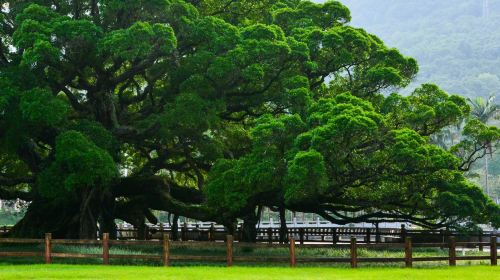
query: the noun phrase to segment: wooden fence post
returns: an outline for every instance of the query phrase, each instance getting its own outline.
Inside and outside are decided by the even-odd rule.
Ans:
[[[367,230],[366,243],[369,244],[371,243],[371,230],[369,227]]]
[[[491,240],[490,253],[491,261],[490,261],[492,266],[497,266],[497,257],[498,259],[497,250],[497,236],[493,235],[491,236]]]
[[[295,267],[296,265],[296,261],[295,244],[295,239],[292,237],[290,237],[289,242],[290,261],[290,265],[291,267]]]
[[[333,228],[332,231],[332,242],[334,246],[338,241],[337,230],[337,228]]]
[[[351,267],[353,268],[357,268],[357,242],[355,237],[351,237],[350,249],[351,259]]]
[[[46,264],[50,264],[51,262],[51,242],[52,237],[51,233],[46,233],[45,236],[45,262]]]
[[[407,268],[411,268],[413,260],[412,259],[412,241],[411,237],[406,237],[405,242],[405,265]]]
[[[455,236],[450,236],[449,239],[449,265],[452,266],[456,266],[456,241]]]
[[[102,245],[103,255],[103,264],[105,265],[109,265],[109,233],[103,233]]]
[[[227,251],[226,258],[227,262],[227,266],[229,267],[233,266],[233,241],[234,239],[232,235],[227,235]]]
[[[170,259],[169,244],[169,240],[170,238],[168,234],[163,234],[163,253],[162,258],[164,267],[165,266],[169,266],[170,264]]]

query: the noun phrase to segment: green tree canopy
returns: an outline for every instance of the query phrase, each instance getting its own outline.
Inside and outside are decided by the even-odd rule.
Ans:
[[[406,87],[419,71],[416,61],[387,46],[374,35],[348,25],[350,11],[337,1],[316,4],[301,0],[223,1],[143,0],[41,1],[10,1],[2,10],[0,73],[0,199],[19,198],[32,201],[26,215],[14,228],[13,234],[37,236],[44,232],[69,237],[94,237],[97,231],[112,231],[115,219],[122,219],[140,227],[147,220],[156,223],[152,210],[160,210],[196,219],[218,222],[231,227],[238,218],[244,219],[248,229],[255,226],[257,208],[266,206],[274,209],[313,212],[339,224],[360,221],[406,221],[429,227],[454,227],[488,222],[497,226],[500,209],[462,175],[471,163],[481,157],[486,145],[498,142],[500,131],[470,121],[466,139],[448,152],[430,143],[431,135],[469,115],[470,109],[463,98],[449,95],[434,85],[423,85],[407,98],[396,93],[386,97],[381,92]]]

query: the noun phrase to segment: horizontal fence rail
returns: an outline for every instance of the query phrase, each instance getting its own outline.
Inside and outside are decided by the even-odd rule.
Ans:
[[[368,228],[334,227],[288,227],[286,231],[286,236],[294,237],[298,243],[302,244],[307,243],[326,243],[330,244],[345,243],[349,243],[352,236],[362,243],[403,243],[406,237],[412,237],[414,242],[441,243],[448,242],[450,236],[455,236],[459,242],[482,242],[489,239],[496,232],[475,232],[463,233],[444,230],[408,230],[403,227],[398,229],[392,228]],[[224,241],[229,232],[221,227],[198,228],[185,225],[179,228],[178,232],[174,233],[171,228],[160,226],[145,228],[146,233],[140,234],[138,229],[118,229],[116,234],[117,238],[125,240],[142,238],[147,239],[160,239],[163,234],[176,235],[180,240],[187,241]],[[256,242],[276,243],[280,241],[280,228],[257,228]],[[243,232],[240,227],[234,235],[235,240],[239,241],[243,239]]]
[[[51,233],[47,233],[44,239],[28,239],[0,238],[0,244],[31,244],[40,245],[44,248],[43,252],[0,252],[0,258],[5,257],[43,257],[46,264],[50,264],[54,258],[89,259],[102,259],[103,265],[110,265],[110,259],[145,259],[161,261],[164,266],[170,266],[172,262],[181,261],[225,262],[227,266],[232,266],[236,262],[252,263],[257,262],[289,263],[292,268],[301,263],[349,263],[352,268],[358,267],[358,263],[404,263],[406,267],[412,267],[414,262],[448,261],[449,266],[455,266],[458,261],[489,260],[491,265],[496,266],[498,261],[497,235],[491,236],[487,242],[457,242],[456,236],[450,236],[448,242],[428,243],[414,243],[411,236],[405,237],[404,243],[387,243],[383,244],[359,243],[353,236],[347,244],[303,244],[297,243],[294,237],[290,237],[287,244],[248,243],[235,241],[233,235],[227,235],[224,242],[171,241],[168,234],[164,234],[160,240],[152,241],[110,240],[108,233],[104,233],[101,240],[80,240],[52,239]],[[342,258],[334,257],[301,257],[297,252],[297,248],[326,248],[330,249],[343,248],[349,249],[349,257]],[[262,256],[234,256],[234,248],[288,248],[288,255],[272,257]],[[142,245],[158,246],[161,250],[162,254],[110,254],[110,247],[116,245],[129,245],[133,246]],[[202,248],[225,248],[226,256],[186,255],[172,255],[170,249],[174,247],[190,247]],[[97,254],[67,253],[53,252],[53,244],[72,245],[96,245],[101,247],[103,253]],[[377,249],[401,249],[405,257],[368,258],[358,257],[358,248]],[[438,248],[448,248],[448,256],[420,257],[413,257],[413,251],[415,247]],[[456,248],[477,248],[478,246],[489,247],[490,251],[489,256],[456,256]]]

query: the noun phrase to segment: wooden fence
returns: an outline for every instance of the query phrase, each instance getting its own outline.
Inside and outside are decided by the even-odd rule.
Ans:
[[[104,233],[102,240],[83,240],[53,239],[51,234],[47,233],[44,239],[24,239],[4,238],[0,239],[0,244],[43,244],[44,252],[0,252],[0,257],[44,257],[45,263],[50,264],[53,258],[65,258],[102,259],[104,265],[110,265],[110,259],[145,259],[161,261],[165,267],[176,261],[187,261],[226,262],[227,266],[231,266],[236,262],[250,263],[255,262],[267,262],[288,263],[293,267],[300,263],[350,263],[352,268],[356,268],[359,263],[395,263],[399,262],[404,263],[406,267],[412,267],[414,262],[448,261],[450,266],[455,266],[457,261],[484,260],[489,260],[492,265],[496,266],[498,259],[497,236],[491,236],[489,242],[458,242],[454,236],[450,237],[447,243],[414,243],[411,237],[407,236],[404,243],[359,243],[353,236],[347,244],[328,245],[324,244],[297,244],[293,237],[289,239],[289,244],[246,243],[240,242],[235,242],[233,236],[227,235],[225,242],[202,242],[170,241],[168,234],[164,234],[161,240],[153,241],[110,240],[109,234]],[[349,248],[350,258],[314,257],[302,257],[297,255],[296,248]],[[162,246],[162,255],[144,254],[140,255],[110,254],[110,246],[125,245],[129,246],[143,245]],[[288,248],[289,255],[280,257],[240,256],[234,255],[234,247],[255,248]],[[202,248],[225,247],[227,255],[223,256],[172,255],[170,249],[177,246]],[[358,258],[358,248],[377,249],[395,249],[400,248],[405,253],[403,258]],[[62,253],[53,252],[52,248],[54,244],[75,245],[96,245],[102,248],[102,254]],[[413,251],[415,247],[436,248],[448,248],[448,256],[428,257],[413,257]],[[478,247],[477,246],[490,247],[490,256],[457,256],[456,249],[460,247]]]
[[[400,228],[379,228],[381,229],[372,228],[337,227],[289,227],[287,230],[287,236],[296,238],[297,242],[302,244],[307,243],[326,243],[331,244],[344,243],[348,243],[353,235],[359,241],[366,243],[403,243],[406,237],[412,237],[414,241],[422,243],[429,242],[437,243],[449,242],[449,237],[454,236],[461,242],[482,242],[488,239],[496,233],[487,231],[483,232],[456,232],[444,230],[408,230],[404,227]],[[177,235],[180,240],[185,241],[224,241],[229,232],[223,228],[212,226],[208,228],[189,227],[185,224],[184,226],[180,227]],[[257,242],[273,243],[280,241],[279,228],[259,228],[257,231]],[[172,229],[161,225],[159,226],[145,228],[146,233],[142,235],[146,239],[160,239],[163,234],[173,235]],[[137,229],[119,229],[117,231],[117,238],[123,240],[134,240],[139,238],[139,234]],[[243,234],[240,227],[234,235],[235,240],[240,241]]]
[[[403,243],[406,237],[412,237],[413,242],[420,243],[448,243],[451,236],[454,236],[458,242],[477,242],[481,244],[493,235],[499,235],[494,231],[466,232],[459,232],[443,230],[409,230],[404,227],[398,228],[379,228],[331,227],[289,227],[287,230],[287,237],[294,237],[299,244],[310,243],[323,243],[328,244],[349,243],[351,238],[355,237],[358,242],[367,243]],[[223,242],[230,233],[222,227],[213,225],[209,227],[189,227],[185,224],[177,231],[177,239],[184,241],[202,241]],[[139,229],[129,228],[118,228],[116,234],[117,239],[122,240],[147,240],[162,239],[163,234],[173,235],[172,229],[161,224],[156,226],[146,227],[144,234],[139,234]],[[271,243],[275,243],[280,241],[279,228],[258,228],[256,242]],[[11,227],[4,226],[0,226],[0,239],[3,235],[7,237]],[[234,234],[235,241],[242,241],[243,234],[240,227]]]
[[[358,242],[367,243],[403,243],[406,237],[412,237],[413,242],[418,243],[448,243],[451,236],[454,236],[458,242],[477,242],[481,244],[497,233],[485,231],[475,232],[458,232],[443,230],[408,230],[404,227],[400,228],[379,228],[331,227],[289,227],[287,230],[287,237],[294,237],[299,244],[310,243],[321,243],[330,244],[349,243],[351,238],[355,237]],[[211,225],[213,226],[203,228],[195,227],[189,227],[185,224],[177,231],[177,239],[184,241],[202,241],[223,242],[230,233],[222,227]],[[118,228],[116,234],[117,239],[122,240],[147,240],[162,239],[163,234],[173,235],[172,229],[161,224],[153,227],[146,227],[144,234],[139,234],[138,229],[130,228]],[[256,241],[270,244],[275,243],[280,241],[279,228],[261,228],[257,230],[257,237]],[[0,238],[3,236],[7,237],[11,227],[4,226],[0,226]],[[235,241],[242,241],[243,234],[240,227],[234,234]],[[478,247],[482,250],[483,244]]]

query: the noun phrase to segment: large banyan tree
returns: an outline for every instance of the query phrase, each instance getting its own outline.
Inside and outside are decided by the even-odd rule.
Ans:
[[[349,25],[350,13],[346,7],[334,0],[319,4],[298,0],[55,0],[16,1],[2,1],[0,71],[0,199],[19,199],[29,202],[25,217],[14,227],[12,234],[18,236],[39,236],[46,231],[62,237],[94,238],[99,232],[113,232],[117,218],[142,228],[146,221],[157,223],[153,210],[167,211],[175,215],[224,224],[231,230],[237,219],[243,219],[245,238],[252,240],[261,207],[268,207],[282,213],[286,210],[315,213],[335,223],[402,221],[432,228],[443,227],[455,228],[480,224],[500,225],[500,208],[463,176],[472,164],[492,151],[500,137],[500,131],[468,117],[470,109],[462,97],[448,94],[433,85],[423,85],[407,97],[393,92],[408,85],[419,69],[416,61],[387,46],[375,36]],[[448,126],[455,125],[465,119],[467,123],[460,142],[448,151],[431,143],[431,136]]]

